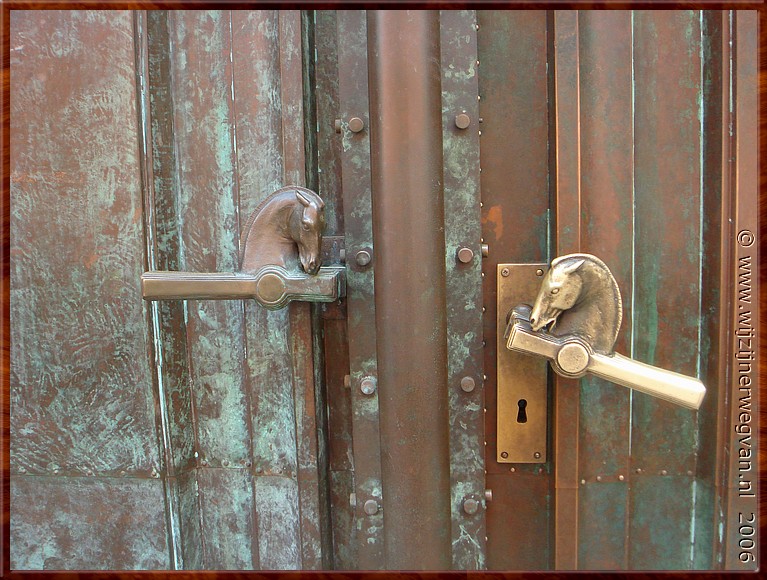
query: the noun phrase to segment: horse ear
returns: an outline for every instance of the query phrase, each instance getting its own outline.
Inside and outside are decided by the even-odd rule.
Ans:
[[[309,207],[311,203],[310,199],[305,196],[301,191],[297,190],[295,192],[297,198],[302,205],[306,207]]]
[[[580,259],[567,264],[563,268],[563,274],[568,275],[578,270],[584,263],[586,259]]]

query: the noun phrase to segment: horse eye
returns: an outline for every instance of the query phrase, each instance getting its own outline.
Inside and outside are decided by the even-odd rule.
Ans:
[[[558,288],[554,288],[551,290],[551,294],[556,294],[558,293],[560,289]]]
[[[304,231],[309,231],[310,227],[310,222],[304,221],[303,220],[301,226]]]

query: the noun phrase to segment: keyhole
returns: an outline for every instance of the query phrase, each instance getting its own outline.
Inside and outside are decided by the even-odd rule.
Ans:
[[[520,399],[518,402],[518,407],[519,407],[518,411],[517,420],[518,423],[527,423],[527,416],[526,411],[527,401],[524,399]]]

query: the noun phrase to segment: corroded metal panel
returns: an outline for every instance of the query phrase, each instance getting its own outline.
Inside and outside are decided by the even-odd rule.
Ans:
[[[11,544],[10,563],[11,569],[84,570],[168,569],[170,561],[167,530],[163,508],[164,499],[163,484],[159,479],[144,478],[97,477],[15,476],[10,479],[11,516],[10,521]]]
[[[452,568],[462,570],[484,569],[486,565],[485,551],[484,468],[484,400],[482,348],[482,297],[481,274],[482,261],[479,174],[479,125],[476,15],[474,11],[442,11],[440,36],[442,79],[443,168],[448,353],[447,358],[447,378],[450,421],[450,456]],[[469,515],[464,508],[464,500],[477,499],[482,507],[475,513]],[[458,252],[467,247],[473,254],[468,263],[457,260]],[[469,126],[461,128],[455,123],[458,115],[468,115]]]
[[[137,145],[138,135],[132,14],[125,12],[12,11],[11,16],[11,214],[11,365],[10,388],[11,422],[11,468],[14,473],[11,500],[11,565],[15,568],[168,568],[170,564],[163,486],[157,477],[160,469],[151,365],[147,343],[146,313],[139,297],[138,278],[144,266],[140,162]]]
[[[624,11],[596,12],[581,11],[577,13],[578,25],[580,126],[579,130],[581,251],[593,253],[603,259],[614,274],[622,296],[622,322],[615,349],[631,355],[633,247],[633,141],[631,13]],[[627,500],[629,483],[630,391],[598,378],[587,376],[580,380],[578,454],[579,515],[577,532],[578,552],[578,569],[625,569]],[[602,514],[612,517],[592,517],[587,514]]]
[[[373,247],[370,160],[370,137],[368,131],[351,132],[348,121],[353,117],[368,120],[367,20],[363,11],[342,11],[337,14],[339,83],[339,116],[341,120],[341,140],[343,152],[341,157],[344,216],[347,263],[347,301],[352,421],[355,479],[355,526],[357,546],[357,564],[360,569],[384,569],[383,514],[379,508],[382,498],[378,392],[367,395],[359,390],[363,377],[377,377],[374,288],[375,251]],[[356,261],[356,253],[367,250],[373,263],[361,264]],[[366,504],[370,506],[370,514],[363,511]]]
[[[700,297],[702,180],[701,175],[701,103],[702,99],[700,13],[694,11],[667,13],[637,10],[633,23],[635,98],[635,246],[633,358],[695,376],[701,349],[699,331],[701,310]],[[676,525],[672,535],[669,522],[690,521],[694,507],[691,483],[695,473],[698,423],[696,414],[637,393],[632,394],[631,469],[642,470],[642,485],[632,485],[628,535],[650,534],[657,540],[676,547],[676,552],[661,550],[655,559],[642,541],[630,542],[628,566],[632,568],[688,569],[691,565],[689,551],[679,549],[680,542],[690,546],[692,531]],[[654,517],[660,504],[670,508],[664,517]],[[664,487],[668,493],[660,498],[656,491]],[[673,477],[677,485],[666,484],[666,477]]]
[[[546,15],[545,11],[493,12],[478,11],[479,112],[482,119],[480,145],[482,205],[482,235],[489,248],[489,257],[483,261],[483,290],[485,358],[485,421],[487,486],[493,491],[493,501],[487,505],[487,567],[491,569],[544,569],[549,567],[549,509],[528,509],[523,499],[541,489],[547,489],[550,479],[548,468],[538,476],[538,466],[501,464],[496,461],[496,265],[502,262],[542,262],[548,258],[549,197],[548,156],[549,125],[547,104]],[[525,545],[531,529],[536,531],[537,546],[534,553],[525,552]],[[549,506],[544,492],[542,506]]]

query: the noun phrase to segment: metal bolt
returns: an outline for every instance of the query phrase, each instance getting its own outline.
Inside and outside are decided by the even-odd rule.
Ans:
[[[462,263],[467,263],[471,262],[474,256],[474,252],[470,248],[466,247],[463,247],[458,250],[457,255],[458,260]]]
[[[356,508],[356,493],[353,492],[349,494],[349,501],[350,507],[355,508]]]
[[[368,265],[371,261],[371,254],[366,250],[361,250],[356,253],[355,259],[358,265],[363,267]]]
[[[460,383],[461,389],[465,392],[472,392],[475,388],[475,381],[471,376],[466,376],[461,379]]]
[[[467,115],[465,111],[455,116],[455,124],[458,129],[465,129],[469,127],[470,123],[470,118],[468,114]]]
[[[618,478],[619,481],[624,481],[625,479],[625,477],[623,475],[619,475]]]
[[[487,258],[489,255],[489,245],[485,243],[481,243],[481,254],[483,258]]]
[[[484,495],[486,502],[491,502],[493,498],[493,493],[491,489],[485,489],[484,494]]]
[[[510,272],[508,268],[503,268],[501,272],[502,276],[507,277],[509,276]]]
[[[376,379],[373,377],[366,377],[362,379],[360,385],[360,389],[363,394],[367,395],[371,395],[375,392],[376,388]]]
[[[468,498],[464,500],[463,505],[464,512],[469,515],[473,515],[476,514],[479,508],[479,501],[473,498]]]
[[[543,271],[542,269],[537,269],[536,272],[536,276],[542,276],[544,272]]]
[[[334,128],[336,133],[341,133],[342,131],[342,124],[341,119],[335,119],[334,124]]]
[[[363,130],[364,126],[364,121],[358,117],[354,117],[349,120],[349,129],[354,133],[358,133]]]
[[[541,457],[541,453],[537,451],[533,453],[535,459],[540,459]]]
[[[371,516],[377,514],[379,510],[379,506],[376,500],[371,499],[364,502],[363,509],[364,513]]]
[[[505,451],[501,453],[501,456],[503,459],[507,459],[509,454]]]
[[[351,386],[351,378],[349,374],[345,375],[343,380],[343,384],[345,388],[350,388]]]

